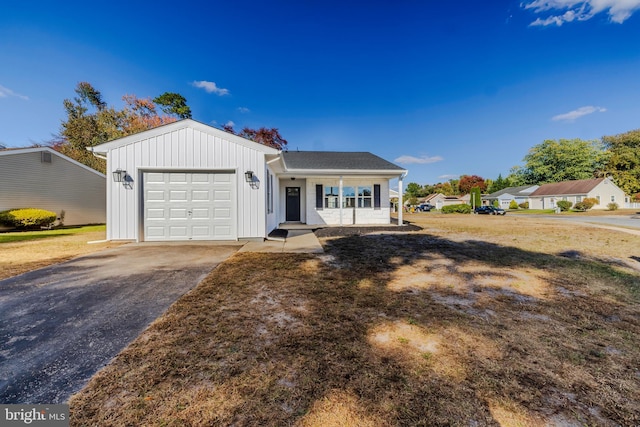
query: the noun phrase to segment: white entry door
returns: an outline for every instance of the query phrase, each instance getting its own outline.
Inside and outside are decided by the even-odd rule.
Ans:
[[[192,240],[237,240],[235,213],[235,175],[231,173],[183,172],[146,172],[143,177],[144,201],[144,240],[149,241]]]

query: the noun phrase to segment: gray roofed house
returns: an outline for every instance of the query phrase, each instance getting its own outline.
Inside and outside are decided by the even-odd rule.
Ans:
[[[106,223],[106,198],[105,175],[78,162],[48,147],[31,147],[29,148],[18,148],[0,149],[0,211],[23,208],[37,208],[55,212],[65,225],[76,225]]]
[[[402,183],[406,170],[371,153],[362,152],[281,151],[190,119],[185,119],[92,147],[94,154],[107,158],[108,169],[107,192],[107,238],[111,240],[228,240],[265,238],[282,223],[300,223],[314,225],[391,224],[389,192],[392,180],[398,180],[397,187],[402,198]],[[402,212],[398,212],[398,223],[402,224]]]
[[[497,200],[500,208],[508,209],[512,201],[516,201],[518,205],[529,201],[529,196],[540,186],[536,185],[526,185],[522,186],[512,187],[505,188],[496,192],[483,196],[482,200],[488,204],[492,204]]]

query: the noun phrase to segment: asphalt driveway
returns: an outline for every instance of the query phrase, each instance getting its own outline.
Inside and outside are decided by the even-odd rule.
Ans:
[[[216,266],[241,248],[241,244],[129,244],[0,281],[0,403],[56,404],[64,403],[88,381],[92,375],[105,365],[169,307],[174,301],[194,287]]]

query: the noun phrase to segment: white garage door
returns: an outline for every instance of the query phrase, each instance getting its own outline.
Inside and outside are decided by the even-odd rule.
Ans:
[[[192,240],[233,240],[237,238],[234,203],[235,175],[231,173],[179,172],[146,172],[143,178],[144,200],[144,240],[149,241]]]

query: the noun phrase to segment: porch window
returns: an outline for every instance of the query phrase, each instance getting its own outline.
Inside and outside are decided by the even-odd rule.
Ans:
[[[338,203],[339,195],[339,187],[325,186],[324,194],[325,194],[324,201],[325,199],[325,208],[339,208],[339,201]]]
[[[372,194],[371,187],[367,186],[368,187],[358,187],[358,193],[357,208],[372,208]]]
[[[353,208],[356,206],[356,202],[355,191],[354,187],[343,187],[343,207],[346,208]]]

